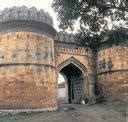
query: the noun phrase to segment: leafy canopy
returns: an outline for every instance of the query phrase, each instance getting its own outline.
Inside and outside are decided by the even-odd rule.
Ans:
[[[106,31],[110,28],[114,30],[116,29],[124,26],[125,22],[126,3],[122,1],[123,2],[114,2],[117,0],[55,0],[52,5],[52,6],[54,9],[58,14],[58,19],[60,22],[60,23],[59,27],[64,31],[70,28],[72,30],[74,30],[76,21],[77,22],[79,22],[79,30],[76,32],[83,36],[82,37],[82,38],[85,43],[85,37],[86,39],[86,43],[89,43],[87,44],[94,47],[98,44],[98,40],[102,37],[98,35],[102,34],[101,33]],[[106,1],[112,1],[110,2],[104,2]]]

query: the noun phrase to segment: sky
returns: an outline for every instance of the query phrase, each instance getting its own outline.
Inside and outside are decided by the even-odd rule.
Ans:
[[[57,17],[52,7],[51,6],[51,5],[53,1],[54,0],[0,0],[0,9],[2,10],[7,7],[20,6],[24,5],[28,7],[29,8],[34,6],[35,7],[38,9],[42,9],[49,13],[53,18],[54,22],[54,28],[58,31],[60,30],[58,26],[59,24],[58,20],[57,22]],[[111,29],[113,23],[107,18],[108,24],[109,22],[109,27],[107,28]],[[79,25],[78,22],[75,26],[76,30],[75,29],[73,33],[77,31]],[[115,24],[118,24],[116,21]],[[124,23],[123,21],[120,23]],[[69,31],[68,31],[69,33],[71,32]]]
[[[57,30],[59,30],[58,25],[57,17],[52,7],[51,6],[51,5],[53,1],[54,0],[0,0],[0,10],[2,10],[7,7],[20,6],[24,5],[28,7],[29,8],[34,6],[35,7],[38,9],[42,9],[47,12],[49,12],[49,14],[53,17],[54,23],[54,28]]]

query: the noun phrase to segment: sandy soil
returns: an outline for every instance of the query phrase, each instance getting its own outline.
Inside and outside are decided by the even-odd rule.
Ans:
[[[128,103],[124,102],[116,101],[112,102],[108,102],[103,104],[87,105],[66,105],[62,107],[60,107],[57,111],[51,112],[33,113],[22,113],[15,115],[8,114],[2,113],[0,115],[0,122],[128,122]]]

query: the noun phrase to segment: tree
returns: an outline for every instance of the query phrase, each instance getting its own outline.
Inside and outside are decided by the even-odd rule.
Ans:
[[[59,28],[60,27],[64,31],[69,28],[72,30],[74,29],[74,26],[76,22],[79,22],[79,30],[77,36],[78,37],[79,37],[81,42],[83,42],[88,45],[93,49],[99,44],[99,40],[103,35],[103,33],[109,29],[109,25],[111,24],[111,29],[115,30],[116,29],[121,27],[124,26],[125,20],[126,6],[126,2],[122,0],[122,2],[117,2],[117,0],[55,0],[52,5],[54,9],[58,14],[58,19],[60,22]],[[109,1],[111,2],[106,2]]]

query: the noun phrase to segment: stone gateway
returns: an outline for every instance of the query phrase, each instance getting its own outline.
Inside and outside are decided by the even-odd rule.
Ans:
[[[107,47],[103,49],[101,44],[97,56],[94,61],[94,55],[92,51],[89,47],[85,47],[80,45],[76,42],[73,34],[67,34],[57,33],[53,26],[53,21],[51,16],[46,12],[42,10],[38,10],[34,7],[28,9],[27,7],[23,6],[21,7],[5,8],[0,14],[0,110],[10,110],[25,111],[29,110],[34,111],[53,110],[57,109],[57,81],[59,72],[66,77],[68,97],[67,102],[70,103],[80,101],[78,100],[86,98],[88,99],[96,95],[96,84],[99,84],[101,90],[100,92],[103,96],[128,100],[128,84],[127,80],[128,72],[128,65],[126,59],[128,59],[128,50],[125,43],[118,45]]]

